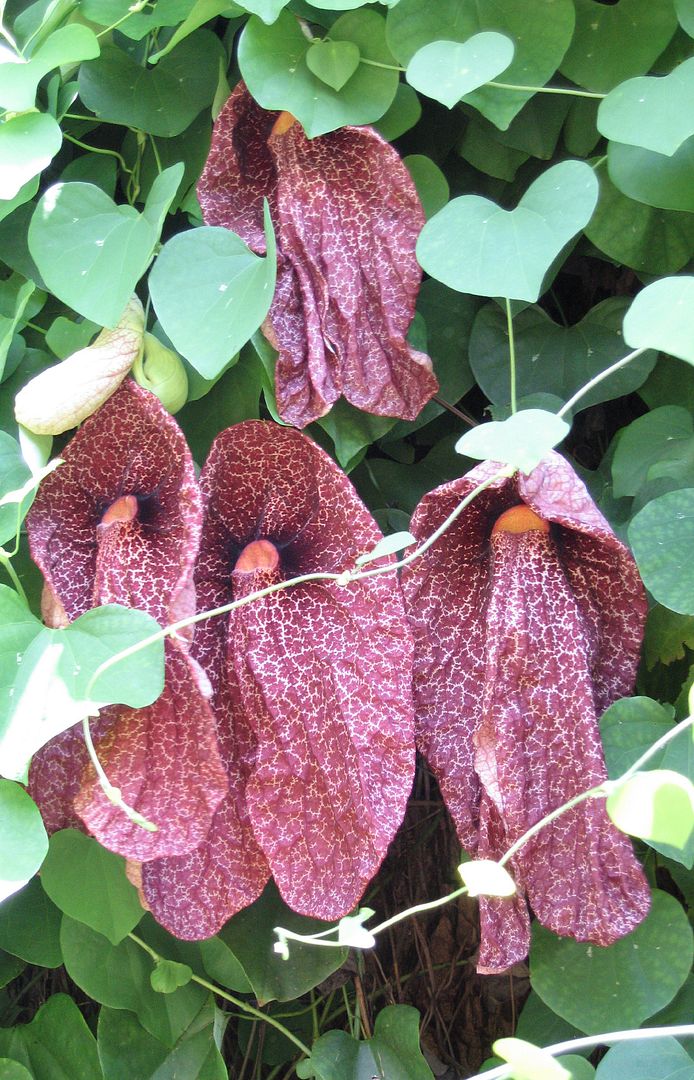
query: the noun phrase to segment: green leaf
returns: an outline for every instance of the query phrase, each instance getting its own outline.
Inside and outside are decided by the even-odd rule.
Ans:
[[[7,984],[11,982],[25,969],[26,965],[24,961],[0,949],[0,988],[4,988]]]
[[[47,896],[38,877],[34,877],[22,890],[5,900],[0,911],[0,947],[29,963],[52,969],[59,967],[63,963],[59,940],[61,917],[60,912]]]
[[[5,708],[0,710],[0,771],[13,779],[25,777],[30,757],[51,738],[107,704],[120,703],[136,709],[152,703],[162,691],[164,678],[164,653],[162,640],[154,642],[108,668],[94,680],[97,670],[121,651],[139,643],[160,630],[159,623],[144,612],[115,605],[107,605],[87,612],[64,629],[42,629],[32,637],[23,652],[15,651],[15,668],[18,656],[21,663]],[[2,629],[8,633],[7,643],[0,637],[0,663],[10,660],[14,641],[35,631],[35,627],[17,619],[17,612],[9,612],[13,621]]]
[[[611,183],[604,164],[595,168],[600,182],[600,196],[596,210],[585,230],[586,236],[599,250],[615,261],[622,263],[638,271],[655,274],[674,273],[689,261],[694,245],[694,216],[687,213],[657,209],[626,197]]]
[[[670,0],[655,4],[650,0],[621,0],[613,6],[607,6],[595,0],[575,0],[576,12],[576,26],[572,41],[560,67],[561,72],[575,83],[594,91],[605,92],[625,80],[649,70],[665,48],[676,30],[677,20]]]
[[[448,201],[450,192],[448,182],[443,172],[430,158],[424,155],[414,154],[406,156],[403,161],[412,178],[423,206],[426,217],[429,218],[439,211]]]
[[[0,1054],[10,1054],[27,1068],[33,1080],[102,1080],[103,1075],[97,1054],[96,1041],[74,1001],[66,994],[54,993],[38,1011],[30,1023],[11,1028],[0,1028]]]
[[[530,5],[524,0],[504,0],[503,5],[494,0],[438,0],[434,8],[428,0],[401,0],[388,13],[387,38],[390,49],[402,64],[407,65],[418,50],[434,41],[465,42],[479,32],[496,32],[509,38],[515,46],[513,61],[504,74],[504,83],[532,87],[543,86],[555,72],[571,40],[574,23],[573,4],[568,0],[536,0]],[[500,89],[484,86],[466,96],[466,100],[499,128],[506,129],[513,119],[533,95],[534,90],[522,91]]]
[[[458,872],[470,896],[485,896],[508,897],[513,895],[517,892],[514,880],[505,868],[493,860],[487,859],[473,859],[458,866]]]
[[[331,438],[335,447],[335,455],[340,465],[348,472],[363,449],[385,435],[394,425],[396,421],[392,418],[371,415],[356,408],[341,397],[333,406],[329,413],[316,422]]]
[[[112,1009],[105,1006],[100,1010],[98,1028],[98,1047],[105,1080],[173,1080],[177,1077],[199,1080],[228,1080],[228,1074],[216,1044],[218,1016],[211,996],[190,1023],[173,1049],[146,1031],[132,1012]]]
[[[295,17],[284,11],[273,25],[267,27],[258,17],[252,17],[246,25],[239,43],[238,60],[242,75],[253,97],[264,109],[288,111],[298,119],[310,139],[348,124],[361,125],[370,123],[382,116],[393,101],[398,83],[398,71],[386,69],[395,63],[385,43],[385,23],[381,16],[371,10],[359,10],[340,17],[330,29],[331,42],[349,42],[358,48],[361,57],[387,68],[361,64],[338,93],[314,74],[307,65],[306,56],[311,47]]]
[[[646,840],[669,845],[684,850],[689,846],[694,830],[694,785],[679,773],[664,769],[655,769],[637,773],[624,783],[619,785],[606,799],[606,809],[612,821],[621,831]]]
[[[17,784],[6,780],[0,780],[0,864],[3,873],[0,879],[0,902],[20,889],[38,870],[48,849],[48,838],[38,808],[24,789]]]
[[[584,162],[566,161],[547,169],[528,189],[515,210],[507,212],[481,196],[467,195],[455,199],[425,225],[417,244],[417,256],[424,271],[458,291],[493,297],[506,297],[534,302],[541,294],[544,279],[549,267],[564,247],[588,222],[597,202],[598,186],[593,170]]]
[[[571,1080],[571,1073],[564,1068],[546,1051],[522,1039],[509,1037],[498,1039],[494,1042],[492,1048],[495,1054],[511,1065],[511,1076],[515,1080]]]
[[[694,364],[694,276],[665,278],[655,282],[643,289],[635,298],[624,320],[624,339],[631,348],[653,347]]]
[[[223,50],[218,38],[209,31],[199,30],[184,39],[172,53],[160,60],[154,68],[143,67],[122,50],[108,45],[98,59],[81,65],[79,79],[80,96],[85,105],[101,119],[144,131],[156,136],[169,137],[181,134],[202,110],[212,103],[217,87],[220,60],[224,58]]]
[[[637,696],[630,698],[623,698],[612,704],[604,713],[600,722],[600,730],[609,778],[615,779],[622,775],[655,741],[670,730],[673,725],[673,706],[664,706],[649,697]],[[654,768],[661,765],[664,751],[660,751],[643,768]],[[691,739],[690,735],[686,733],[684,738]]]
[[[655,409],[634,421],[621,430],[612,461],[613,490],[616,498],[636,495],[641,487],[650,480],[664,476],[671,476],[676,478],[680,487],[694,486],[694,423],[688,410],[677,406],[664,406]]]
[[[273,927],[281,926],[296,933],[307,935],[325,930],[329,924],[296,914],[284,905],[275,886],[271,881],[257,902],[233,916],[217,935],[228,946],[244,968],[258,1001],[264,1003],[273,1000],[287,1001],[302,995],[327,977],[345,962],[347,949],[324,949],[292,942],[290,962],[285,961],[273,951],[276,940]]]
[[[569,424],[555,414],[536,409],[521,410],[504,421],[494,421],[480,425],[465,433],[456,444],[456,452],[471,458],[496,462],[519,469],[525,473],[530,473],[544,456],[564,439],[570,430]]]
[[[180,987],[186,986],[191,980],[193,975],[192,969],[188,965],[165,959],[161,959],[156,962],[154,970],[150,973],[150,983],[155,992],[166,994],[172,993]]]
[[[48,72],[64,64],[73,64],[99,56],[99,43],[93,31],[85,26],[75,23],[56,30],[34,51],[29,59],[20,60],[16,58],[9,62],[0,63],[0,106],[12,112],[23,112],[34,108],[38,83]]]
[[[115,946],[135,927],[142,917],[143,911],[135,888],[126,877],[124,859],[106,850],[95,840],[75,830],[67,829],[56,833],[51,837],[48,854],[42,869],[41,882],[46,892],[61,911],[82,922],[103,935]]]
[[[629,302],[627,298],[613,297],[593,307],[579,322],[571,326],[557,325],[541,308],[529,307],[518,313],[513,320],[516,363],[517,394],[520,399],[537,393],[550,393],[565,401],[596,375],[624,356],[627,350],[622,337],[622,321]],[[472,329],[469,347],[470,364],[481,389],[493,404],[506,405],[510,399],[509,348],[506,314],[493,302],[479,310]],[[655,364],[656,353],[648,352],[601,382],[577,403],[576,411],[631,393],[643,383]]]
[[[204,227],[177,234],[165,245],[157,259],[149,279],[151,298],[162,326],[176,349],[206,378],[212,379],[223,369],[263,322],[272,301],[276,274],[276,250],[269,213],[266,207],[265,220],[267,255],[264,259],[253,254],[236,234],[222,227]]]
[[[660,605],[656,605],[650,609],[647,620],[644,646],[646,665],[650,671],[657,662],[667,665],[685,658],[685,646],[694,652],[694,616],[683,616]]]
[[[244,993],[251,993],[252,989],[245,972],[240,962],[231,950],[218,936],[199,942],[200,953],[206,974],[216,983],[227,988]]]
[[[692,931],[682,907],[673,897],[660,891],[654,891],[651,909],[645,920],[632,932],[606,948],[556,936],[538,923],[534,923],[530,962],[532,986],[552,1010],[586,1033],[598,1033],[605,1030],[605,1018],[609,1016],[609,1027],[614,1030],[637,1027],[671,1000],[688,975],[693,955]]]
[[[4,1057],[0,1058],[0,1080],[32,1080],[32,1076],[24,1066],[18,1062]]]
[[[380,1076],[389,1080],[433,1080],[433,1075],[422,1055],[419,1045],[419,1012],[408,1005],[391,1005],[381,1010],[377,1015],[372,1039],[360,1042],[342,1031],[331,1031],[321,1037],[313,1044],[311,1058],[296,1066],[296,1075],[301,1078],[317,1077],[321,1080],[365,1080]]]
[[[531,990],[519,1015],[515,1033],[518,1037],[537,1044],[550,1045],[579,1037],[582,1033],[551,1010],[537,993]],[[581,1052],[587,1055],[591,1053],[590,1048]]]
[[[142,948],[127,938],[116,946],[111,945],[106,938],[85,925],[64,915],[62,920],[61,943],[65,966],[71,978],[91,997],[102,1004],[135,1013],[143,1027],[170,1049],[189,1026],[207,998],[205,989],[191,982],[169,994],[161,994],[152,989],[149,978],[153,965],[152,960]]]
[[[31,475],[30,471],[23,459],[19,445],[16,440],[4,432],[0,431],[0,496],[21,488]],[[18,516],[21,521],[17,504],[8,504],[0,507],[0,544],[5,544],[15,536],[18,528]]]
[[[694,57],[680,65],[668,75],[663,77],[650,76],[632,79],[620,84],[602,101],[598,110],[597,125],[603,135],[618,142],[638,146],[666,155],[674,154],[682,144],[694,134],[694,118],[691,110],[681,107],[682,103],[694,99]]]
[[[151,189],[144,211],[141,215],[131,206],[118,206],[102,191],[92,184],[72,183],[55,185],[46,192],[37,206],[29,228],[29,248],[47,285],[57,296],[76,311],[100,325],[112,327],[116,325],[137,283],[149,264],[159,237],[162,217],[173,198],[184,168],[177,165],[162,173]]]
[[[360,59],[359,47],[350,41],[332,41],[316,39],[311,45],[306,54],[306,64],[309,70],[323,82],[334,90],[339,92],[359,67]]]
[[[675,0],[675,7],[680,25],[690,37],[694,37],[694,0]]]
[[[418,50],[407,65],[406,79],[415,89],[451,108],[465,96],[495,78],[512,63],[514,52],[514,45],[511,39],[501,34],[489,31],[476,34],[463,43],[441,40],[431,42]]]
[[[694,186],[691,181],[694,174],[694,136],[685,141],[671,157],[638,147],[611,141],[608,147],[608,172],[613,184],[628,197],[658,208],[694,212]]]
[[[658,602],[681,614],[694,615],[694,565],[691,555],[694,544],[694,488],[669,492],[651,501],[636,514],[629,525],[628,536],[644,584]]]
[[[412,87],[405,83],[399,83],[394,100],[385,113],[373,125],[386,141],[393,141],[412,128],[420,119],[422,111],[418,96]]]
[[[457,153],[477,169],[492,177],[509,181],[514,179],[519,168],[528,158],[528,154],[510,147],[501,141],[499,132],[488,122],[471,118],[465,129],[461,142],[457,146]]]
[[[231,6],[230,0],[195,0],[189,12],[163,47],[150,55],[148,59],[150,64],[155,64],[174,49],[183,40],[204,24],[229,10]],[[161,0],[158,1],[157,10],[161,7]]]
[[[630,1043],[623,1043],[613,1046],[599,1063],[596,1073],[596,1080],[694,1080],[694,1060],[673,1037],[664,1037],[659,1039],[636,1040]]]
[[[267,25],[275,22],[280,12],[287,4],[289,0],[236,0],[237,5],[241,8],[250,13],[259,16]]]
[[[34,112],[28,112],[7,119],[0,124],[0,200],[15,200],[29,182],[47,167],[62,145],[62,132],[57,122],[51,115]],[[7,216],[8,208],[2,216]]]
[[[45,339],[46,344],[57,357],[62,360],[74,352],[87,346],[100,329],[98,325],[88,320],[73,321],[63,316],[58,316],[51,324],[46,334]]]

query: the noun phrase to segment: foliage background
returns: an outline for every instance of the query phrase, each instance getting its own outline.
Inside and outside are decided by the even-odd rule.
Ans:
[[[447,204],[443,242],[422,250],[426,272],[410,339],[432,357],[442,390],[413,424],[368,415],[342,402],[308,432],[345,468],[386,532],[402,530],[421,494],[471,467],[453,446],[471,423],[508,416],[511,398],[506,297],[513,301],[518,406],[556,410],[583,385],[635,347],[646,350],[577,403],[563,447],[618,534],[630,540],[653,598],[637,697],[614,705],[602,721],[607,763],[615,776],[684,715],[694,675],[694,371],[694,108],[694,0],[394,0],[380,5],[353,0],[155,0],[7,0],[0,60],[0,370],[0,451],[3,493],[17,488],[64,443],[41,436],[18,445],[13,396],[33,375],[87,343],[101,326],[114,324],[134,287],[148,307],[150,329],[185,356],[189,401],[177,416],[199,464],[217,431],[245,418],[275,416],[272,349],[257,332],[270,299],[272,268],[232,237],[216,248],[202,224],[194,188],[208,152],[212,120],[241,75],[261,106],[294,112],[312,137],[346,124],[372,123],[403,155],[430,219]],[[310,931],[308,921],[288,913],[272,890],[203,945],[178,943],[142,914],[119,860],[79,833],[53,836],[41,873],[0,907],[0,1075],[11,1079],[291,1077],[303,1043],[314,1047],[296,1074],[337,1078],[467,1076],[479,1069],[496,1037],[513,1033],[544,1046],[587,1031],[691,1022],[694,1002],[688,903],[694,892],[693,849],[638,845],[655,896],[652,914],[634,934],[609,949],[590,949],[536,928],[529,965],[498,978],[475,976],[475,904],[465,899],[392,929],[373,954],[330,952],[299,946],[287,964],[271,954],[275,924]],[[384,917],[455,888],[459,851],[432,779],[422,765],[407,820],[366,901]],[[10,879],[29,879],[44,855],[46,840],[21,787],[4,779],[0,831]],[[596,1067],[600,1080],[654,1076],[694,1078],[691,1045],[667,1040],[612,1048]],[[545,193],[555,180],[560,193],[554,218],[545,195],[537,195],[534,215],[504,217],[492,243],[484,241],[468,205],[450,201],[475,194],[511,211],[534,183]],[[5,589],[0,612],[4,724],[16,667],[17,597]],[[40,583],[23,538],[11,563],[37,614]],[[693,777],[691,739],[682,735],[653,763]],[[575,179],[589,168],[600,183],[597,207],[582,220]],[[1,540],[11,552],[17,507],[0,504]],[[579,1080],[594,1075],[595,1059],[565,1062]],[[632,297],[658,281],[663,293],[633,309]],[[226,308],[218,306],[220,282],[230,286]],[[543,177],[566,161],[585,163],[575,168]]]

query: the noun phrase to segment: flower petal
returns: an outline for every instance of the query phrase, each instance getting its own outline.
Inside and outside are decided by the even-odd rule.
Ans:
[[[277,235],[279,258],[277,290],[269,316],[269,337],[280,352],[276,374],[277,399],[281,417],[300,428],[326,413],[341,394],[358,407],[375,414],[414,419],[438,387],[427,356],[412,349],[405,340],[413,315],[421,274],[413,250],[425,218],[412,181],[396,152],[373,129],[347,127],[309,141],[298,122],[273,129],[276,114],[259,109],[241,83],[231,96],[216,123],[210,155],[197,190],[206,223],[232,228],[256,251],[262,254],[262,196],[269,198]]]

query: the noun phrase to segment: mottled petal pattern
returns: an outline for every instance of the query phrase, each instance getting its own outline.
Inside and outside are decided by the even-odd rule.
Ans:
[[[194,855],[147,864],[143,869],[144,892],[155,914],[170,930],[187,937],[208,934],[260,892],[271,869],[286,902],[301,913],[335,919],[349,912],[376,871],[403,816],[413,776],[414,756],[410,679],[411,641],[397,585],[390,576],[344,586],[332,582],[308,583],[269,596],[202,625],[192,647],[216,687],[214,703],[220,731],[231,732],[223,743],[231,791],[215,820],[209,840]],[[317,571],[340,572],[353,565],[357,555],[372,548],[381,534],[345,476],[325,453],[298,432],[261,422],[246,422],[217,437],[200,480],[206,500],[206,519],[196,579],[199,601],[208,608],[246,595],[284,578]]]
[[[65,463],[42,483],[27,521],[31,553],[45,576],[44,617],[55,626],[71,621],[98,604],[116,603],[145,610],[164,625],[194,609],[192,574],[202,525],[202,504],[190,454],[180,429],[155,396],[128,380],[81,428],[62,453]],[[95,742],[110,779],[134,808],[160,826],[158,832],[144,832],[107,801],[92,771],[80,732],[73,728],[54,740],[34,758],[29,785],[51,829],[75,825],[75,811],[105,846],[137,860],[190,850],[206,835],[213,813],[227,790],[227,777],[217,748],[215,721],[207,699],[211,690],[201,670],[185,654],[186,642],[170,642],[166,651],[166,689],[156,703],[140,711],[113,705],[91,724]]]
[[[412,181],[396,152],[372,129],[347,127],[309,141],[298,122],[275,126],[277,114],[261,110],[241,83],[229,98],[215,125],[211,151],[197,190],[206,223],[232,228],[259,254],[265,250],[262,226],[262,198],[269,200],[277,237],[279,262],[276,294],[269,315],[268,335],[279,352],[276,375],[277,401],[282,418],[300,428],[326,413],[341,394],[356,406],[374,414],[414,419],[438,387],[428,357],[410,347],[404,339],[412,320],[421,274],[413,251],[425,218]]]
[[[551,454],[531,475],[499,480],[477,498],[442,539],[404,574],[403,589],[415,629],[415,691],[419,742],[437,776],[463,844],[482,858],[497,858],[534,823],[573,796],[601,782],[606,775],[597,722],[600,710],[632,689],[647,606],[633,558],[609,528],[573,471],[559,455]],[[481,971],[502,971],[528,953],[529,927],[524,895],[538,918],[555,932],[605,945],[634,928],[648,910],[649,891],[628,839],[610,825],[602,802],[590,800],[546,827],[519,852],[512,865],[520,895],[510,900],[481,900],[482,941],[479,962]],[[487,464],[425,496],[415,513],[411,530],[418,537],[428,536],[462,498],[495,469]],[[498,519],[518,502],[532,508],[542,524],[510,533]]]

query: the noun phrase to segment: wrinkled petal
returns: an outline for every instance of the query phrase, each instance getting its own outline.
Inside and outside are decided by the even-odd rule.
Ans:
[[[278,114],[261,110],[241,83],[229,98],[215,125],[211,151],[197,190],[206,223],[234,229],[258,254],[265,251],[262,223],[262,198],[268,198],[276,231],[279,257],[277,288],[269,316],[268,335],[279,352],[276,374],[277,401],[282,418],[300,428],[326,413],[342,393],[353,405],[375,414],[414,419],[438,387],[428,356],[411,348],[404,339],[413,317],[421,275],[413,250],[425,219],[413,182],[395,151],[371,128],[347,127],[309,141],[298,122],[273,130]]]
[[[463,845],[483,858],[497,858],[533,824],[577,794],[601,782],[606,775],[597,722],[598,712],[633,688],[646,608],[644,593],[632,557],[609,528],[568,464],[553,453],[530,476],[501,479],[481,494],[425,556],[403,574],[403,589],[415,630],[415,692],[418,740],[438,779]],[[605,945],[634,928],[648,910],[648,888],[629,841],[608,822],[603,802],[591,800],[564,814],[521,849],[512,864],[520,895],[510,900],[480,900],[482,939],[479,970],[499,972],[525,956],[530,941],[524,894],[540,920],[558,933]],[[424,497],[410,525],[415,536],[429,536],[460,500],[496,469],[489,463]],[[553,529],[491,533],[505,509],[524,501]]]
[[[15,402],[15,415],[18,422],[36,434],[59,434],[74,427],[96,411],[118,388],[142,352],[145,320],[143,306],[135,294],[129,302],[115,329],[104,329],[90,346],[77,351],[59,363],[43,371],[28,382],[17,395]]]
[[[155,397],[129,380],[82,427],[62,453],[65,463],[42,484],[27,521],[31,553],[45,576],[43,612],[48,625],[64,625],[98,604],[116,603],[145,610],[164,625],[195,610],[192,572],[202,523],[202,504],[191,457],[180,429]],[[207,699],[211,692],[205,676],[184,653],[185,638],[168,643],[166,651],[166,684],[162,696],[152,705],[138,711],[116,705],[103,710],[91,727],[96,747],[111,783],[121,789],[126,802],[160,827],[152,834],[138,827],[107,800],[91,769],[80,729],[71,729],[53,740],[35,756],[30,773],[30,787],[51,830],[84,822],[105,846],[135,860],[181,853],[197,846],[207,833],[216,808],[227,790],[226,772],[217,748],[215,719]]]
[[[337,918],[350,911],[377,869],[404,814],[414,766],[410,680],[411,640],[394,578],[383,577],[342,587],[333,582],[301,584],[204,623],[192,646],[216,689],[214,704],[220,731],[231,730],[222,748],[229,768],[230,793],[214,824],[209,842],[187,858],[143,867],[144,893],[157,918],[189,936],[203,936],[195,906],[202,907],[205,932],[209,933],[261,891],[269,866],[286,902],[296,910],[321,918]],[[209,607],[242,597],[281,578],[319,571],[340,573],[380,539],[379,531],[343,473],[319,448],[297,432],[258,422],[246,422],[217,437],[201,478],[207,514],[196,579],[199,601]],[[274,566],[254,563],[248,547],[260,539],[276,557]],[[239,897],[239,882],[246,883],[247,898]]]

